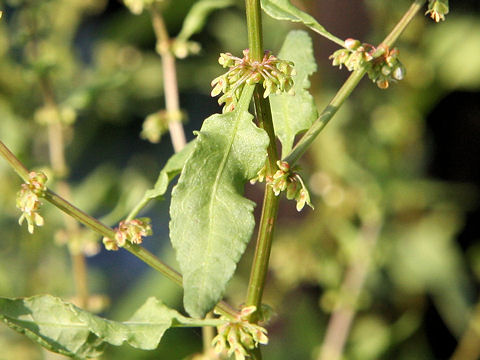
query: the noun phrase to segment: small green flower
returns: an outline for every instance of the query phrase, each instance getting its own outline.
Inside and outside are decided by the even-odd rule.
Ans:
[[[236,319],[218,327],[218,335],[212,340],[212,344],[217,354],[224,353],[229,357],[234,355],[236,360],[244,360],[249,357],[248,352],[256,347],[260,344],[268,344],[268,338],[266,329],[256,324],[250,323],[248,319],[256,310],[255,306],[244,307]]]
[[[102,241],[104,245],[107,250],[117,250],[121,247],[124,247],[127,241],[133,244],[141,244],[143,241],[143,237],[149,236],[153,234],[149,218],[140,218],[127,221],[121,221],[118,226],[115,230],[115,235],[114,239],[104,237]]]
[[[19,224],[22,225],[23,221],[27,219],[28,229],[29,233],[33,234],[35,226],[43,226],[44,220],[38,213],[41,203],[39,199],[44,196],[46,189],[45,183],[46,185],[47,178],[45,174],[41,172],[31,172],[29,175],[29,182],[22,184],[21,189],[17,194],[16,207],[22,211],[22,214],[19,219]]]
[[[296,172],[297,168],[291,169],[289,164],[284,161],[277,161],[278,169],[273,176],[266,176],[266,168],[264,167],[258,172],[257,176],[249,181],[253,184],[257,182],[257,181],[262,182],[266,180],[267,185],[271,186],[274,193],[277,197],[282,192],[286,191],[286,195],[287,199],[297,201],[297,210],[300,211],[304,208],[305,203],[313,209],[314,208],[310,201],[309,193],[300,175]]]
[[[446,16],[449,12],[449,5],[448,0],[429,0],[428,9],[425,14],[429,14],[432,19],[436,22],[444,21],[445,19],[445,14]]]
[[[293,95],[293,77],[295,73],[292,62],[279,59],[266,50],[262,61],[256,61],[251,59],[248,49],[243,51],[243,58],[235,57],[230,53],[221,53],[218,61],[221,66],[229,69],[226,73],[214,79],[211,84],[212,88],[211,97],[224,93],[218,100],[218,104],[224,104],[223,112],[233,111],[245,85],[262,84],[265,98],[273,93],[278,94],[282,92],[286,92]]]
[[[123,1],[125,5],[132,13],[136,15],[140,15],[144,10],[146,8],[154,4],[155,3],[160,3],[164,1],[165,0],[123,0]]]
[[[345,48],[336,51],[328,58],[332,59],[332,65],[340,68],[344,65],[349,71],[353,71],[365,68],[370,79],[377,84],[380,89],[387,89],[392,81],[402,80],[405,75],[405,68],[398,58],[399,51],[395,48],[390,50],[383,45],[383,54],[374,58],[374,54],[377,52],[378,48],[366,43],[361,44],[360,41],[353,39],[345,39]]]

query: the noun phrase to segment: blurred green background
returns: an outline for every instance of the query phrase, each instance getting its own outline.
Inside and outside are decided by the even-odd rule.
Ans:
[[[480,262],[480,2],[474,0],[453,2],[446,22],[438,24],[419,14],[397,44],[408,76],[384,92],[365,79],[301,161],[302,173],[311,191],[315,211],[296,212],[294,203],[282,201],[265,300],[277,312],[268,326],[271,344],[263,351],[266,359],[315,359],[322,345],[331,312],[349,305],[357,313],[345,349],[345,359],[448,359],[473,319],[473,310],[479,298]],[[48,75],[65,122],[69,171],[67,179],[72,188],[72,203],[113,226],[132,208],[154,181],[173,150],[167,133],[159,144],[151,144],[139,137],[145,116],[164,108],[161,61],[155,50],[155,40],[148,12],[135,17],[117,0],[9,0],[0,2],[4,14],[0,24],[0,138],[29,168],[45,169],[49,163],[44,105],[38,78]],[[73,273],[61,213],[47,203],[41,211],[47,223],[32,235],[18,225],[14,198],[21,182],[2,159],[0,166],[0,296],[13,297],[47,293],[74,301]],[[181,291],[126,252],[107,252],[101,249],[98,237],[86,230],[70,241],[70,248],[81,249],[88,255],[89,287],[102,315],[119,321],[127,318],[151,295],[181,310]],[[247,45],[243,3],[211,14],[202,32],[192,38],[203,47],[199,55],[177,60],[181,106],[188,118],[184,126],[189,140],[207,116],[220,110],[210,95],[210,81],[223,71],[216,61],[220,52],[239,54]],[[295,1],[339,38],[354,37],[373,44],[381,42],[412,1],[403,0],[323,1]],[[182,359],[201,350],[201,331],[177,329],[168,332],[157,351],[143,352],[127,347],[109,347],[102,359]],[[317,107],[323,109],[348,74],[331,66],[328,57],[337,47],[311,32],[319,68],[311,80]],[[148,238],[144,245],[176,268],[168,237],[168,199],[154,204],[143,213],[152,218],[155,236]],[[61,359],[0,325],[0,360]],[[249,247],[228,290],[228,301],[239,306],[244,300],[253,246]],[[168,31],[175,37],[194,0],[174,0],[164,10]],[[265,47],[277,52],[288,30],[299,26],[264,18]],[[246,187],[247,196],[261,203],[262,186]],[[345,285],[345,279],[369,270],[365,278],[358,276]],[[355,299],[355,285],[362,289]]]

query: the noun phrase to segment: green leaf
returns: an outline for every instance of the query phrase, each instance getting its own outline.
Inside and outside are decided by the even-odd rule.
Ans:
[[[209,14],[214,10],[224,8],[232,5],[235,3],[234,0],[200,0],[194,4],[188,13],[184,20],[182,28],[180,32],[177,37],[177,40],[183,41],[187,41],[192,35],[200,31],[203,27]]]
[[[246,85],[235,111],[222,114],[215,114],[206,119],[197,137],[195,150],[187,161],[177,184],[172,192],[170,232],[171,240],[176,252],[183,276],[185,310],[193,317],[202,317],[220,300],[252,233],[255,223],[253,215],[254,203],[242,196],[245,182],[254,177],[264,164],[266,157],[266,150],[269,140],[267,134],[252,123],[252,115],[247,112],[253,91],[253,86]]]
[[[318,116],[318,113],[313,98],[306,89],[309,89],[310,83],[308,77],[314,73],[317,68],[313,52],[313,48],[311,39],[305,31],[296,30],[289,33],[286,38],[279,54],[280,59],[288,60],[294,62],[296,73],[293,89],[296,92],[294,96],[283,93],[278,95],[271,95],[270,100],[275,131],[282,144],[282,158],[291,151],[295,137],[299,133],[309,128]]]
[[[180,152],[176,153],[169,159],[164,167],[160,172],[156,182],[153,188],[146,191],[143,197],[126,218],[130,220],[137,216],[140,211],[152,200],[158,198],[162,199],[168,188],[169,183],[180,173],[187,159],[193,151],[195,140],[193,140],[186,145]]]
[[[289,0],[261,0],[262,9],[270,16],[278,20],[285,20],[293,22],[302,22],[303,24],[319,34],[343,47],[344,45],[344,41],[331,34],[310,15],[300,10],[291,4]]]
[[[187,159],[193,151],[195,141],[191,141],[179,152],[174,154],[167,162],[163,169],[162,169],[156,182],[153,189],[147,190],[144,196],[145,198],[152,199],[162,196],[166,193],[168,186],[172,179],[180,173]]]
[[[218,320],[200,321],[184,317],[174,310],[169,308],[153,297],[148,299],[145,304],[141,306],[129,320],[124,322],[116,322],[102,318],[79,308],[58,298],[48,295],[41,295],[28,298],[14,299],[0,298],[0,319],[8,326],[14,330],[25,335],[49,350],[77,359],[84,359],[100,356],[106,343],[114,345],[120,345],[127,343],[136,348],[147,350],[156,349],[164,333],[168,328],[176,326],[214,326],[219,325]]]

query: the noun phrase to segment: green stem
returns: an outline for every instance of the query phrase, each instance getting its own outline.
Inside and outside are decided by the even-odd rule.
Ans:
[[[249,306],[253,305],[260,309],[261,303],[268,268],[274,229],[279,203],[279,197],[275,196],[271,186],[266,185],[264,199],[256,246],[249,283],[246,304]],[[270,138],[270,143],[267,150],[268,154],[267,164],[267,176],[272,176],[276,169],[276,163],[278,156],[275,144],[275,137],[268,98],[264,100],[258,89],[254,94],[255,109],[260,126],[266,131]],[[257,320],[253,316],[252,321]]]
[[[175,152],[179,152],[186,144],[186,139],[182,124],[178,115],[180,113],[179,96],[177,79],[175,58],[171,51],[171,42],[163,18],[161,11],[154,4],[151,8],[152,22],[157,41],[157,48],[162,60],[162,70],[164,82],[164,86],[166,109],[168,114],[169,122],[168,120],[169,131]]]
[[[468,327],[466,331],[459,341],[457,347],[449,360],[474,360],[479,359],[480,355],[480,330],[478,326],[480,323],[480,302],[478,302],[474,309],[469,321]]]
[[[286,156],[284,160],[289,163],[291,168],[296,162],[306,151],[318,135],[337,112],[340,107],[356,87],[367,71],[364,69],[360,69],[353,72],[347,80],[342,86],[328,105],[322,112],[319,117],[302,137],[291,152]]]
[[[356,87],[367,71],[363,68],[353,72],[347,80],[311,127],[302,137],[291,152],[286,156],[284,160],[293,166],[300,157],[304,154],[315,139],[333,117],[344,102]],[[408,25],[416,14],[422,7],[427,0],[416,0],[410,7],[394,28],[381,43],[387,47],[391,47]],[[379,47],[379,54],[383,51],[382,47]]]
[[[129,221],[134,219],[149,203],[152,199],[149,197],[144,197],[130,212],[127,216],[125,220],[125,221]]]
[[[49,202],[65,213],[91,229],[101,235],[113,239],[115,236],[115,232],[113,229],[87,214],[63,198],[47,188],[43,197]],[[158,271],[181,287],[183,285],[182,276],[172,268],[164,263],[149,251],[138,245],[127,242],[124,248],[154,269]],[[28,170],[4,144],[0,140],[0,154],[23,180],[25,183],[30,181]],[[228,304],[222,301],[215,308],[218,313],[233,319],[238,316],[238,312]]]
[[[261,9],[260,0],[246,0],[246,13],[248,32],[248,40],[250,52],[251,57],[255,60],[261,60],[264,54],[263,51],[262,25],[261,16]]]
[[[263,206],[256,246],[254,258],[251,271],[246,302],[247,307],[253,305],[260,309],[265,281],[267,273],[272,242],[275,223],[278,210],[279,198],[275,196],[270,186],[266,186]],[[255,110],[259,124],[268,134],[270,141],[267,151],[268,157],[266,165],[267,169],[267,175],[272,176],[276,170],[278,157],[276,146],[275,136],[269,101],[263,98],[263,92],[261,87],[257,86],[254,95]],[[262,39],[262,29],[260,7],[260,0],[246,0],[246,9],[249,40],[249,47],[252,55],[255,59],[259,59],[263,56]],[[255,313],[250,320],[254,322],[258,320],[258,313]],[[258,354],[254,354],[256,359],[260,359],[261,355],[258,351]]]
[[[12,152],[8,149],[4,143],[0,141],[0,154],[9,164],[12,168],[22,179],[25,183],[29,182],[30,181],[28,169],[24,166]]]

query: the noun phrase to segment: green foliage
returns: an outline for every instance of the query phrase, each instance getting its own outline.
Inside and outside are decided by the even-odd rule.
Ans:
[[[270,99],[273,120],[276,134],[282,143],[282,158],[291,151],[296,135],[309,128],[318,115],[313,98],[307,90],[310,86],[309,77],[315,72],[317,67],[313,54],[312,42],[307,33],[303,31],[292,31],[288,35],[280,51],[279,56],[280,59],[292,61],[295,66],[296,76],[294,76],[294,95],[286,94],[272,95]]]
[[[247,85],[244,89],[236,109],[230,113],[213,115],[205,121],[198,135],[194,151],[188,159],[177,184],[172,192],[170,232],[171,239],[183,276],[184,292],[184,304],[187,311],[192,317],[203,317],[220,300],[252,233],[255,224],[253,216],[254,203],[242,196],[245,182],[254,177],[264,164],[268,139],[267,135],[252,123],[253,116],[247,112],[249,103],[253,93],[253,86]]]
[[[204,26],[207,18],[209,14],[213,11],[227,7],[235,4],[235,0],[200,0],[195,3],[192,7],[187,15],[184,20],[182,28],[180,32],[176,38],[177,40],[186,41],[193,35],[199,32]]]
[[[269,345],[261,348],[266,360],[315,359],[333,312],[345,310],[356,313],[342,357],[357,360],[439,358],[438,339],[432,340],[425,314],[437,314],[444,331],[459,339],[471,318],[480,276],[480,246],[456,241],[477,195],[474,188],[436,180],[429,175],[433,142],[425,118],[440,100],[453,91],[479,92],[479,17],[457,12],[438,25],[427,18],[444,19],[432,11],[425,17],[418,16],[397,45],[408,72],[404,80],[383,93],[367,82],[345,103],[299,163],[315,209],[298,215],[291,203],[281,203],[263,300],[278,314],[268,323]],[[151,199],[168,199],[167,187],[183,169],[172,199],[172,238],[185,282],[184,305],[192,316],[201,317],[225,296],[234,307],[244,302],[252,255],[239,262],[254,227],[253,202],[243,197],[244,184],[264,164],[267,136],[253,125],[247,106],[251,96],[249,89],[236,112],[208,117],[196,140],[172,157],[168,139],[155,147],[138,140],[142,117],[159,110],[164,92],[161,60],[154,50],[154,37],[149,15],[132,16],[125,8],[113,14],[105,12],[107,0],[7,0],[0,23],[0,137],[29,169],[45,171],[54,192],[60,179],[70,183],[72,203],[84,210],[111,225],[141,210]],[[71,304],[80,304],[72,269],[73,254],[95,255],[99,250],[99,236],[85,227],[70,233],[59,211],[42,200],[45,224],[32,235],[18,225],[14,199],[21,183],[2,159],[0,169],[0,312],[0,344],[2,360],[41,360],[48,356],[39,345],[75,358],[101,355],[102,359],[142,360],[195,358],[202,345],[197,330],[177,329],[163,333],[169,327],[215,325],[218,320],[196,320],[180,316],[182,289],[154,270],[141,272],[139,262],[124,251],[98,255],[88,263],[89,312]],[[182,111],[189,114],[188,134],[206,117],[208,85],[218,73],[218,65],[213,65],[220,52],[240,53],[246,46],[245,15],[236,9],[216,12],[234,1],[191,0],[161,1],[129,1],[139,9],[157,2],[172,40],[172,51],[178,56],[194,52],[191,37],[206,43],[202,55],[176,62]],[[384,37],[414,0],[349,2],[346,9],[336,2],[264,0],[264,44],[266,49],[277,49],[294,21],[343,46],[345,42],[329,33],[317,21],[325,14],[346,18],[376,41]],[[311,40],[301,30],[290,32],[278,57],[296,63],[295,95],[270,95],[276,133],[284,156],[317,114],[307,89],[315,68]],[[147,210],[156,234],[144,240],[148,249],[169,264],[175,264],[175,254],[164,246],[168,241],[168,202],[158,202]],[[57,118],[62,119],[69,172],[61,179],[48,170],[48,125]],[[315,84],[315,102],[323,107],[338,89],[339,74],[326,65],[323,41],[317,49],[320,84]],[[60,114],[46,106],[40,83],[44,77],[49,80]],[[349,285],[346,276],[359,267],[367,273],[359,295]],[[445,126],[462,134],[465,119],[450,117]],[[249,187],[248,198],[260,203],[260,187]],[[479,117],[474,106],[462,110],[473,120]],[[475,155],[474,151],[454,160],[458,166]],[[153,298],[142,302],[153,295],[169,305],[169,309]],[[56,296],[23,297],[46,292]],[[119,323],[105,318],[130,319]],[[365,26],[362,10],[370,21]]]
[[[116,322],[104,319],[94,315],[71,304],[49,295],[44,295],[28,298],[16,299],[0,298],[0,317],[4,323],[16,331],[22,333],[49,350],[77,359],[91,358],[100,356],[106,343],[120,345],[125,342],[134,347],[146,350],[151,350],[157,347],[165,331],[172,326],[188,326],[192,324],[191,320],[180,315],[177,311],[170,309],[153,297],[148,299],[135,313],[130,319],[124,322]]]
[[[333,41],[342,46],[344,45],[342,40],[330,33],[310,15],[300,10],[291,4],[290,0],[261,0],[262,9],[270,16],[278,20],[284,20],[294,22],[300,22],[319,34]]]
[[[142,200],[141,204],[147,201],[162,197],[166,193],[168,186],[173,179],[180,173],[184,166],[187,159],[191,154],[195,146],[195,141],[192,141],[185,146],[180,152],[173,154],[162,169],[153,188],[146,191]]]

